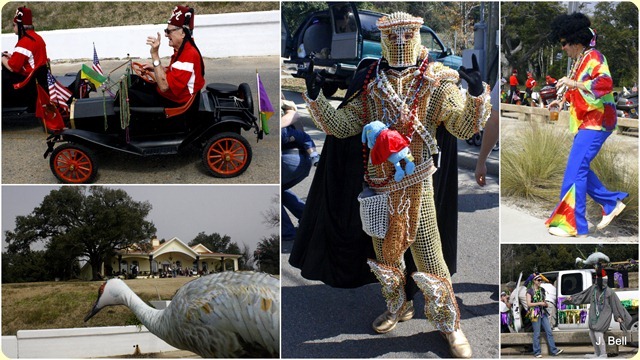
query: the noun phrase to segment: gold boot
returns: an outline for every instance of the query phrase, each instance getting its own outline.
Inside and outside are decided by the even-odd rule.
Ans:
[[[461,328],[451,333],[441,333],[447,341],[449,345],[451,355],[455,358],[471,358],[472,354],[471,348],[469,343]]]
[[[403,307],[397,314],[393,314],[388,310],[376,318],[372,324],[373,329],[378,333],[385,333],[389,332],[395,328],[398,322],[408,321],[413,318],[414,314],[414,309],[412,303],[412,301],[408,301]]]

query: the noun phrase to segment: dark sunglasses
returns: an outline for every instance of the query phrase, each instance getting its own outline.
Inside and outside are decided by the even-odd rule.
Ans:
[[[165,28],[167,29],[164,29],[165,34],[168,35],[172,32],[178,30],[182,28],[175,28],[171,29]]]
[[[561,40],[560,43],[562,47],[563,47],[568,44],[568,42],[564,40]]]

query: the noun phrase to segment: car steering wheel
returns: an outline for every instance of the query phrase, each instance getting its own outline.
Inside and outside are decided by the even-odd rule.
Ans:
[[[146,82],[151,84],[155,84],[156,83],[155,74],[152,72],[145,69],[143,64],[136,62],[132,62],[131,65],[132,69],[136,75],[137,75]]]

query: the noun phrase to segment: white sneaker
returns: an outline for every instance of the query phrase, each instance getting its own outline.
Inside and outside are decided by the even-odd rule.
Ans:
[[[604,215],[601,221],[597,226],[597,229],[602,229],[609,225],[612,220],[623,211],[626,206],[622,201],[618,200],[617,199],[617,203],[615,207],[611,212],[610,214],[606,215]]]
[[[552,235],[560,237],[567,237],[586,238],[588,234],[581,234],[573,235],[558,227],[549,227],[548,232]]]
[[[553,226],[555,227],[549,227],[548,232],[552,235],[562,237],[569,237],[573,236],[561,228]]]

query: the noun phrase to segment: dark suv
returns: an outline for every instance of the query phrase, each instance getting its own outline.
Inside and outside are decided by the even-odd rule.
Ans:
[[[310,57],[313,56],[316,67],[325,68],[327,74],[323,89],[324,95],[328,97],[332,95],[339,89],[346,89],[360,61],[364,59],[381,57],[380,32],[377,28],[376,21],[386,14],[365,10],[357,10],[354,3],[329,3],[329,9],[311,13],[291,36],[283,19],[282,23],[281,56],[289,59],[284,62],[297,64],[298,69],[293,77],[302,77],[308,66]],[[421,29],[421,43],[430,50],[430,57],[456,70],[462,65],[462,58],[452,54],[451,50],[445,46],[432,29],[423,25]]]

